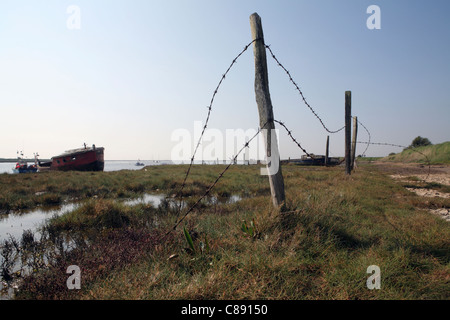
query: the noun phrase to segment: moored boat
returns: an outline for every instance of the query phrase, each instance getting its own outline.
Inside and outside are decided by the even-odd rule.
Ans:
[[[68,150],[57,156],[52,157],[50,162],[41,162],[39,160],[37,166],[40,171],[54,170],[65,171],[75,170],[76,171],[104,171],[104,148],[93,145],[89,148],[85,143],[83,148]]]
[[[17,162],[14,168],[12,168],[13,173],[32,173],[37,172],[38,168],[37,167],[36,161],[35,164],[28,165],[28,162],[25,160],[24,159],[23,151],[20,152],[20,155],[18,150],[17,152],[18,156],[17,158]]]
[[[16,163],[16,166],[12,169],[13,171],[13,173],[32,173],[37,172],[38,169],[36,165],[35,164],[29,165],[28,164],[26,161],[20,160]]]
[[[326,156],[322,155],[316,155],[313,154],[309,155],[302,155],[301,159],[296,159],[282,160],[281,163],[284,164],[291,163],[301,165],[323,166],[324,165],[331,166],[335,166],[341,164],[342,162],[339,157],[328,157],[327,162],[325,160]]]

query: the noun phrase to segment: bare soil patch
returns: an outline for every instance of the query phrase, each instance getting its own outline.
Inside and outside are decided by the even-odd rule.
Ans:
[[[432,213],[437,215],[441,217],[445,220],[448,221],[450,221],[450,209],[448,208],[441,208],[439,209],[430,209],[429,211]]]
[[[429,166],[421,164],[413,164],[391,163],[376,162],[373,164],[382,171],[387,173],[394,179],[402,182],[406,182],[417,186],[411,187],[406,187],[406,189],[422,197],[437,197],[446,199],[450,198],[450,193],[439,190],[436,190],[432,188],[422,188],[418,187],[422,183],[436,183],[442,185],[450,186],[450,166],[446,165],[435,165]],[[444,207],[446,208],[428,209],[428,211],[441,217],[447,221],[450,221],[450,208]]]
[[[437,197],[450,198],[450,193],[448,193],[440,192],[435,190],[423,188],[406,188],[406,189],[419,195],[419,196],[430,197]]]

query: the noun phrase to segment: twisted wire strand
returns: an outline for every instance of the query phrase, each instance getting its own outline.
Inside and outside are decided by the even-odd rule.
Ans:
[[[397,147],[410,150],[414,152],[416,152],[422,155],[425,159],[428,166],[428,172],[427,176],[423,179],[424,181],[428,178],[431,173],[431,161],[427,155],[422,152],[418,150],[415,149],[418,147],[408,147],[401,145],[389,143],[379,142],[371,142],[357,141],[357,143],[374,145],[389,146]]]
[[[212,107],[216,96],[218,92],[221,85],[229,72],[236,63],[237,61],[242,55],[254,42],[259,39],[255,39],[247,44],[244,48],[232,61],[230,65],[221,78],[211,97],[210,103],[208,107],[208,111],[206,119],[202,131],[195,148],[192,157],[191,157],[189,166],[185,175],[181,186],[175,196],[179,198],[178,215],[181,210],[183,195],[182,197],[182,192],[186,184],[187,179],[189,175],[197,152],[206,129],[208,125],[211,114]]]
[[[295,87],[296,89],[299,93],[304,103],[310,110],[313,114],[320,122],[324,129],[331,134],[340,132],[341,131],[346,127],[344,126],[337,130],[332,131],[326,127],[323,121],[318,114],[311,106],[306,100],[303,93],[297,84],[294,80],[290,73],[281,63],[276,57],[273,52],[269,45],[265,45],[266,48],[270,53],[272,57],[278,65],[278,66],[282,68],[288,76],[290,81]]]
[[[357,119],[357,122],[364,128],[368,135],[368,141],[365,149],[363,153],[362,154],[363,157],[366,153],[370,145],[371,139],[371,135],[369,131],[366,126],[362,123],[361,123],[359,119]]]
[[[314,155],[312,154],[307,152],[306,149],[302,147],[300,143],[293,137],[292,132],[292,131],[288,129],[286,125],[282,122],[278,120],[272,120],[275,122],[281,125],[286,131],[288,135],[293,141],[305,154],[313,159],[315,159]]]
[[[260,127],[255,134],[250,138],[236,154],[225,168],[218,176],[214,182],[210,185],[202,196],[198,198],[196,202],[188,208],[188,209],[180,219],[178,221],[178,214],[177,217],[177,221],[173,227],[167,232],[165,236],[169,235],[170,233],[176,229],[179,225],[197,206],[211,191],[228,170],[235,162],[244,149],[249,147],[250,142],[256,138],[261,131],[262,130]],[[266,126],[267,122],[266,122],[263,127],[263,128]]]

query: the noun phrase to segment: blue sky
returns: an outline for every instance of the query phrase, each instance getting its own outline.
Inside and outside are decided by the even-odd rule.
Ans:
[[[290,72],[312,106],[330,129],[337,129],[344,125],[344,92],[352,90],[352,113],[370,130],[372,141],[408,145],[418,134],[438,143],[450,140],[450,62],[450,1],[384,1],[380,0],[310,1],[290,0],[268,1],[203,1],[198,0],[146,1],[80,1],[1,1],[0,9],[0,157],[15,157],[18,149],[31,157],[35,151],[46,159],[65,150],[82,146],[83,142],[105,147],[106,160],[129,159],[170,159],[175,142],[170,139],[175,129],[194,130],[194,121],[204,121],[213,91],[234,57],[251,41],[249,17],[255,11],[261,16],[266,42]],[[209,127],[221,130],[257,128],[259,122],[254,93],[254,68],[252,49],[243,54],[226,78],[215,99]],[[275,118],[285,122],[299,141],[310,152],[323,155],[327,133],[302,101],[283,71],[268,57],[270,88]],[[280,128],[280,151],[283,158],[296,158],[303,154]],[[371,16],[366,11],[371,4],[381,8],[381,30],[368,30],[366,20]],[[344,155],[344,133],[330,134],[331,156]],[[66,23],[71,14],[66,11],[71,4],[80,8],[80,29],[70,30]],[[402,150],[397,148],[370,146],[367,156],[381,156]],[[358,140],[367,141],[367,133],[360,126]],[[357,153],[362,153],[366,146],[358,145]]]

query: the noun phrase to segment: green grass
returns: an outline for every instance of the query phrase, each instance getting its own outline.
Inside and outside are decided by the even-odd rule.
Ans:
[[[359,157],[355,160],[357,160],[357,162],[367,162],[376,161],[381,159],[384,157]]]
[[[448,222],[425,211],[426,201],[408,191],[404,187],[370,165],[361,166],[349,177],[344,174],[344,168],[302,167],[288,165],[283,167],[287,198],[285,212],[279,212],[272,207],[267,177],[259,175],[259,166],[232,166],[214,190],[218,194],[240,194],[244,199],[234,204],[206,204],[192,212],[177,229],[165,237],[176,221],[176,212],[146,205],[127,207],[107,198],[89,201],[73,212],[52,220],[50,225],[53,233],[74,234],[83,233],[88,245],[73,250],[43,271],[26,278],[17,298],[22,299],[311,299],[449,299],[450,257],[449,247],[450,233]],[[138,192],[160,189],[170,194],[181,182],[187,166],[156,166],[140,172],[121,172],[122,176],[97,173],[91,181],[117,180],[116,186],[110,186],[116,196],[124,185]],[[185,195],[197,198],[220,172],[223,166],[194,166]],[[67,290],[65,268],[73,263],[82,267],[82,290]],[[381,270],[381,290],[370,290],[366,287],[367,267],[377,265]],[[449,200],[444,200],[438,205],[449,208]]]
[[[54,205],[62,203],[66,200],[80,200],[95,197],[107,199],[128,198],[147,192],[159,192],[176,193],[181,185],[188,166],[167,166],[161,171],[154,165],[138,171],[130,171],[124,170],[117,172],[45,172],[33,174],[0,174],[0,214],[15,211],[34,208],[39,205]],[[268,189],[268,187],[259,183],[264,179],[257,174],[259,168],[252,167],[254,174],[250,175],[247,180],[241,180],[239,174],[234,174],[235,170],[230,170],[228,175],[222,179],[228,185],[224,187],[219,185],[214,190],[214,194],[220,196],[228,196],[234,193],[249,195]],[[214,181],[217,175],[225,167],[221,166],[201,166],[201,170],[194,168],[191,172],[191,176],[194,180],[183,189],[183,197],[204,192],[207,186]]]
[[[382,161],[388,161],[408,163],[428,163],[428,159],[431,164],[450,164],[450,142],[444,142],[444,143],[433,145],[420,147],[412,149],[408,149],[404,150],[400,153],[390,156],[383,158]]]

